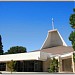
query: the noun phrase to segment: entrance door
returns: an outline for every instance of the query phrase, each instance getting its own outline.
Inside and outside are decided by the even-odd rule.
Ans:
[[[72,59],[70,58],[66,59],[63,59],[62,62],[62,70],[66,72],[72,72]]]

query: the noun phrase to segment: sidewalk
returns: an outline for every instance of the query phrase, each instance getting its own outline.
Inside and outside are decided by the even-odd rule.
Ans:
[[[28,74],[38,74],[36,75],[41,74],[49,74],[53,75],[58,74],[56,75],[60,74],[58,75],[67,74],[65,75],[69,74],[72,75],[70,74],[74,74],[75,75],[75,73],[69,72],[67,72],[55,73],[43,72],[12,72],[12,74],[21,74],[19,75]],[[5,71],[0,71],[2,74],[11,74],[11,72]]]

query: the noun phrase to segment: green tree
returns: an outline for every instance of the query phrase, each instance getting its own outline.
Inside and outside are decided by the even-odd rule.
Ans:
[[[70,42],[71,40],[72,46],[75,52],[75,31],[72,31],[69,37]]]
[[[71,24],[72,29],[74,29],[74,31],[71,32],[69,38],[70,42],[71,41],[73,49],[75,50],[75,7],[73,10],[74,13],[72,14],[71,15],[69,20],[70,22],[70,26]]]
[[[11,47],[7,52],[4,53],[7,54],[11,54],[22,53],[27,52],[25,47],[19,46],[15,46]]]
[[[13,71],[15,71],[14,67],[16,63],[16,62],[12,60],[6,63],[7,65],[8,70],[11,72],[11,75]]]
[[[70,24],[73,29],[75,29],[75,7],[73,10],[74,13],[72,14],[71,15],[69,19],[70,20]]]
[[[74,29],[70,34],[69,38],[70,42],[71,40],[72,46],[75,52],[75,7],[73,10],[74,13],[72,14],[71,15],[69,20],[70,22],[70,26],[71,24],[72,29]],[[75,53],[73,53],[73,58],[75,63]]]
[[[3,55],[3,48],[2,41],[1,34],[0,36],[0,55]]]

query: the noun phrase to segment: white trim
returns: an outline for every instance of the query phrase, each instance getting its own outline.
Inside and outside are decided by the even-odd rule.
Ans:
[[[61,58],[65,57],[72,56],[73,52],[69,52],[71,53],[68,53],[61,55]]]
[[[71,57],[73,53],[74,52],[69,52],[71,53],[67,53],[60,55],[59,54],[54,57],[57,59],[60,57],[62,59],[64,59],[71,58]]]
[[[63,39],[59,32],[57,31],[63,43],[63,46],[67,46],[67,45]]]
[[[40,51],[38,51],[36,52],[23,53],[13,54],[1,55],[0,56],[0,62],[4,61],[8,61],[15,60],[13,61],[26,60],[38,60],[39,57],[40,59]]]
[[[43,61],[48,59],[46,58],[49,58],[53,56],[51,53],[42,52],[40,51],[38,51],[36,52],[23,53],[13,54],[1,55],[0,56],[0,62],[4,62],[13,60],[14,61],[27,60],[39,60]]]

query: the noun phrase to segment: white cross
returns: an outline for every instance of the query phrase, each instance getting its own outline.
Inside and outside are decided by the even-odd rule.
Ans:
[[[54,21],[52,17],[52,27],[54,31]]]

